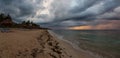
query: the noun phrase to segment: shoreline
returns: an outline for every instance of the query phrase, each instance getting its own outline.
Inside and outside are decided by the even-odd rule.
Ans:
[[[20,58],[18,57],[27,58],[33,58],[31,57],[38,58],[36,57],[40,58],[39,57],[43,58],[45,57],[50,58],[54,58],[54,57],[58,58],[62,57],[63,58],[99,58],[97,57],[93,57],[95,56],[88,54],[90,53],[85,53],[84,51],[80,51],[74,48],[77,48],[72,46],[76,46],[74,45],[68,41],[63,39],[61,39],[56,35],[58,34],[52,34],[54,33],[50,32],[50,30],[37,29],[36,31],[36,29],[32,30],[22,29],[10,29],[12,30],[9,30],[13,32],[9,32],[5,33],[7,32],[4,33],[0,32],[0,58],[8,58],[6,57],[13,58]],[[5,56],[2,56],[3,55]]]
[[[49,30],[48,30],[51,35],[55,37],[56,37],[57,40],[62,41],[62,42],[67,44],[73,48],[73,50],[79,53],[81,53],[86,54],[88,57],[88,55],[94,58],[103,58],[103,57],[90,51],[86,50],[84,50],[79,47],[75,44],[69,41],[62,38],[63,37],[59,35],[54,33],[53,31]],[[80,55],[81,54],[79,54],[79,55]],[[90,58],[91,57],[89,57],[89,58]]]
[[[104,31],[106,32],[102,31],[104,32],[98,31],[95,32],[99,32],[97,34],[93,32],[95,34],[91,34],[92,32],[91,30],[90,32],[84,31],[80,31],[76,32],[78,31],[74,31],[60,30],[61,31],[57,30],[51,30],[52,34],[56,35],[57,38],[64,41],[68,43],[73,47],[78,50],[86,52],[87,54],[89,53],[91,55],[95,56],[97,58],[118,58],[120,57],[119,52],[118,48],[119,50],[119,42],[120,41],[115,41],[118,39],[119,40],[119,36],[117,34],[119,34],[119,32],[113,31],[115,32],[111,31]],[[113,36],[113,38],[111,38],[111,36],[112,34],[116,34],[114,35]],[[98,39],[102,41],[95,41],[93,40],[97,40]],[[91,37],[89,36],[94,36],[93,35],[97,37],[93,38],[95,37]],[[110,43],[112,45],[110,45],[106,43]],[[79,48],[74,47],[76,46]],[[110,40],[108,40],[105,39],[109,39]],[[105,41],[103,40],[107,40],[106,41]],[[115,46],[113,45],[116,44]],[[109,34],[110,36],[108,36]],[[85,41],[84,39],[85,37]],[[77,33],[74,33],[75,32]],[[84,34],[85,33],[87,34]],[[107,36],[109,37],[106,37]],[[114,39],[115,38],[117,39]],[[116,42],[118,43],[115,43]]]

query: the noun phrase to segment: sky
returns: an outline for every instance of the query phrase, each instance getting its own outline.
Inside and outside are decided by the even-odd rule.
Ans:
[[[56,29],[71,29],[78,30],[98,29],[102,30],[100,29],[120,29],[120,0],[0,0],[0,13],[10,14],[15,22],[29,21],[27,20],[29,20],[34,22],[38,24],[43,27],[51,28]]]

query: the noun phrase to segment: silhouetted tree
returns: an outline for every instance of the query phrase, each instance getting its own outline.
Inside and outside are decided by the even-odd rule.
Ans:
[[[8,27],[12,28],[10,27],[14,28],[12,27],[17,28],[32,28],[32,29],[36,28],[40,28],[39,25],[38,25],[33,22],[28,20],[29,21],[23,21],[23,22],[19,24],[15,23],[12,21],[12,17],[8,14],[6,17],[6,15],[2,13],[1,15],[0,13],[0,27]]]
[[[12,19],[10,15],[8,14],[6,18],[4,19]]]
[[[3,13],[1,14],[0,15],[0,22],[4,20],[5,16]]]

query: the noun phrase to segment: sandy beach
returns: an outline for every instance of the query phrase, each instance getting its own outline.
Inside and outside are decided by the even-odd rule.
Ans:
[[[9,32],[4,32],[6,33],[0,32],[0,58],[95,58],[95,57],[84,52],[79,50],[79,51],[73,48],[72,45],[64,41],[59,39],[56,37],[52,35],[46,30],[34,29],[36,30],[32,29],[34,30],[15,29],[11,29],[11,31]]]

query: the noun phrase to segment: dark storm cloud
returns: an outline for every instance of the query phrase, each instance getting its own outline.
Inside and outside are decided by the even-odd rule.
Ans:
[[[76,12],[75,13],[84,11],[90,7],[98,3],[99,2],[101,1],[99,0],[89,0],[91,1],[87,0],[83,0],[85,1],[81,0],[82,1],[77,0],[76,1],[76,2],[78,5],[74,7],[73,8],[70,12],[74,12],[72,13]]]
[[[116,10],[116,12],[113,12],[114,10],[120,6],[119,2],[120,4],[120,1],[118,0],[91,0],[93,1],[85,0],[84,1],[82,0],[73,0],[76,1],[77,5],[75,6],[69,10],[67,10],[69,11],[64,13],[68,15],[63,15],[65,14],[61,13],[65,11],[59,11],[61,12],[57,11],[56,12],[60,14],[58,15],[59,14],[54,14],[58,17],[54,18],[58,20],[54,20],[54,22],[50,22],[53,24],[50,26],[57,26],[55,25],[59,26],[63,25],[64,26],[70,26],[81,25],[85,25],[89,23],[83,24],[85,23],[78,23],[76,22],[84,21],[88,22],[88,21],[93,23],[94,25],[98,23],[95,22],[93,21],[102,19],[109,20],[119,20],[120,16],[119,17],[120,13],[118,15],[119,10]],[[83,1],[84,3],[85,4],[81,6],[81,2],[80,1]],[[72,22],[69,22],[69,23],[65,21],[71,21],[72,19]],[[111,13],[113,13],[117,14],[115,15]],[[59,18],[60,16],[61,14],[61,18]],[[65,22],[62,24],[60,23]],[[103,23],[101,22],[100,22],[101,24]],[[73,22],[75,23],[72,23]]]
[[[67,4],[57,5],[57,7],[55,3],[53,10],[52,11],[56,12],[54,13],[55,15],[55,19],[54,17],[55,21],[54,19],[55,23],[57,21],[62,22],[60,21],[74,20],[78,20],[76,21],[83,20],[93,20],[98,19],[95,17],[99,17],[98,16],[111,11],[115,9],[114,8],[118,7],[119,5],[119,3],[120,1],[116,0],[90,0],[92,1],[86,0],[72,0],[75,1],[77,3],[76,6],[73,7],[73,5],[71,9],[70,6],[67,5],[69,4],[65,5]],[[54,8],[57,8],[57,10],[55,9]],[[83,4],[82,6],[80,5]],[[83,2],[85,3],[82,3]]]
[[[105,20],[120,20],[120,0],[0,0],[0,13],[10,14],[13,18],[15,20],[13,21],[20,22],[24,20],[30,20],[35,22],[41,25],[41,26],[50,27],[66,27],[82,25],[97,25],[96,20],[98,20],[99,21],[104,19]],[[101,24],[103,23],[101,22],[100,22]]]
[[[73,17],[73,18],[82,19],[87,19],[85,18],[89,19],[88,18],[93,16],[94,17],[99,16],[97,15],[101,15],[112,10],[118,6],[120,5],[119,3],[120,1],[114,0],[100,0],[102,1],[97,0],[95,0],[100,2],[96,4],[95,1],[91,3],[91,6],[87,7],[89,6],[85,7],[86,6],[82,7],[85,8],[82,12],[81,14],[81,12],[79,13],[78,11],[79,15]],[[80,9],[74,8],[78,10]],[[94,5],[94,3],[95,3],[95,4]]]
[[[0,12],[2,13],[9,14],[15,19],[13,20],[20,21],[27,19],[29,16],[35,15],[36,12],[35,12],[37,9],[34,3],[30,2],[33,0],[29,1],[31,0],[0,0]]]

